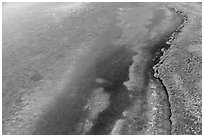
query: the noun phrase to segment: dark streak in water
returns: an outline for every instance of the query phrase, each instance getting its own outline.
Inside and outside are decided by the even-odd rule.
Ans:
[[[108,55],[106,57],[97,61],[96,70],[97,68],[97,76],[107,80],[112,83],[110,86],[104,88],[106,93],[110,94],[110,105],[106,110],[99,114],[98,119],[94,122],[94,126],[90,132],[87,134],[108,134],[112,129],[112,127],[116,119],[121,118],[120,117],[125,108],[127,108],[130,104],[131,103],[129,99],[128,92],[127,88],[122,83],[128,80],[128,71],[129,67],[132,63],[132,60],[133,52],[129,50],[124,46],[118,49],[118,47],[111,46],[108,48],[114,48],[116,49],[112,49],[110,53],[107,53],[107,51],[102,52]],[[105,56],[100,56],[103,57]]]

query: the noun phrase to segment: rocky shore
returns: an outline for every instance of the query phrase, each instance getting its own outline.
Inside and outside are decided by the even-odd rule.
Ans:
[[[181,31],[176,38],[169,42],[170,47],[164,54],[161,58],[161,60],[154,68],[155,72],[155,77],[161,79],[162,83],[166,88],[170,105],[171,115],[170,119],[172,124],[171,134],[202,134],[202,17],[201,13],[202,7],[201,3],[170,3],[169,7],[175,8],[178,13],[185,15],[186,21],[182,26]]]

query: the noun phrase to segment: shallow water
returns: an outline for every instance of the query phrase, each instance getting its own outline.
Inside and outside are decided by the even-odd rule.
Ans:
[[[172,19],[166,19],[167,15],[164,9],[156,10],[156,7],[161,5],[152,3],[148,4],[141,3],[137,4],[127,3],[117,3],[115,4],[111,3],[109,4],[104,4],[105,9],[110,11],[110,15],[108,19],[111,21],[108,28],[104,30],[103,34],[99,36],[95,39],[92,49],[87,54],[87,55],[80,59],[75,69],[70,77],[71,81],[64,88],[62,93],[58,96],[53,104],[50,104],[49,109],[41,118],[38,122],[35,130],[33,134],[79,134],[78,129],[78,124],[88,117],[89,117],[89,112],[83,111],[94,90],[98,88],[103,88],[103,92],[109,95],[109,105],[103,112],[99,113],[96,119],[92,120],[93,126],[90,131],[86,132],[86,134],[109,134],[114,126],[115,121],[121,118],[124,111],[132,105],[129,93],[130,92],[123,83],[129,80],[129,74],[130,76],[129,67],[134,63],[133,56],[137,55],[145,59],[146,61],[140,60],[137,65],[139,70],[135,70],[134,74],[141,71],[145,75],[140,75],[139,79],[145,79],[145,84],[148,84],[149,79],[153,75],[152,66],[158,62],[161,55],[162,55],[161,48],[169,48],[165,43],[171,34],[180,23],[180,19],[174,15]],[[32,28],[26,27],[28,31],[30,29],[32,33],[41,35],[33,41],[40,41],[39,44],[43,43],[47,45],[55,47],[62,37],[65,37],[67,33],[65,28],[58,27],[58,22],[47,30],[45,25],[44,27],[37,24],[42,24],[51,23],[44,20],[40,21],[36,24],[33,22]],[[108,83],[97,83],[96,79],[102,79]],[[26,45],[33,39],[28,39],[22,44]],[[32,77],[34,81],[41,78],[36,77]],[[40,18],[36,13],[33,17]],[[169,23],[168,21],[175,21],[173,23]],[[144,87],[149,85],[140,85]],[[117,9],[122,7],[122,10]],[[43,36],[46,40],[43,41]],[[178,19],[176,22],[174,18]],[[164,20],[168,22],[161,22]],[[143,47],[139,45],[144,44]],[[42,8],[47,6],[43,5]],[[69,22],[66,19],[65,22]],[[47,25],[48,28],[51,25]],[[21,47],[21,41],[19,45]],[[138,53],[135,49],[139,51]]]
[[[123,83],[128,81],[129,68],[133,62],[132,57],[138,53],[131,50],[132,45],[114,44],[113,45],[113,41],[118,39],[122,37],[123,30],[118,26],[116,24],[117,21],[115,19],[105,33],[96,41],[96,47],[91,50],[90,55],[80,61],[84,63],[82,63],[78,66],[77,73],[74,77],[72,85],[68,85],[64,93],[59,98],[57,102],[51,110],[45,116],[45,118],[48,123],[42,127],[38,128],[37,134],[78,134],[76,130],[78,127],[78,123],[87,117],[89,114],[83,111],[83,106],[85,106],[87,99],[95,88],[103,88],[105,93],[110,95],[109,101],[110,99],[109,105],[103,112],[99,113],[96,119],[92,121],[93,125],[91,129],[85,134],[109,134],[114,126],[115,121],[121,117],[124,110],[131,106],[131,100],[129,97],[129,92]],[[165,47],[165,41],[171,35],[165,35],[168,37],[162,37],[162,40],[159,38],[151,40],[149,42],[151,46],[147,46],[147,48],[143,49],[144,54],[149,54],[147,63],[146,68],[140,68],[144,69],[145,81],[147,81],[152,76],[149,76],[149,71],[151,71],[151,67],[159,60],[159,56],[161,56],[161,48]],[[155,12],[155,17],[152,21],[152,24],[146,29],[152,30],[161,22],[165,16],[163,9]],[[112,84],[109,85],[99,85],[95,82],[97,78],[101,78]],[[70,100],[66,100],[66,94],[74,91],[77,96]],[[59,127],[55,128],[56,123]],[[174,29],[175,25],[171,28]],[[172,32],[167,32],[170,34]]]

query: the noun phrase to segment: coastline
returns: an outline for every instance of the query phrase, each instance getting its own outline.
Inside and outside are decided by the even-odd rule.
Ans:
[[[200,10],[194,5],[191,10],[184,7],[189,3],[181,4],[175,3],[171,3],[169,6],[176,9],[178,13],[179,12],[186,15],[188,17],[188,21],[183,25],[181,31],[176,38],[169,42],[170,47],[164,54],[161,58],[161,60],[158,64],[154,66],[155,76],[160,79],[166,88],[167,92],[169,96],[169,101],[171,108],[171,113],[172,129],[171,134],[202,134],[202,120],[201,122],[202,114],[201,110],[202,104],[202,97],[201,92],[202,92],[200,79],[202,78],[201,70],[202,72],[202,57],[200,56],[203,50],[196,49],[192,50],[192,45],[196,46],[201,47],[201,34],[202,36],[201,29],[201,16],[198,11],[196,14],[196,10]]]

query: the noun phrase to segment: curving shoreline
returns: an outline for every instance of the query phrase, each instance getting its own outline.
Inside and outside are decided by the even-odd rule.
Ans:
[[[201,134],[201,104],[202,100],[201,95],[202,90],[201,77],[202,54],[201,11],[201,6],[197,3],[114,3],[91,3],[84,6],[76,6],[76,11],[73,7],[69,10],[70,5],[63,3],[53,4],[55,3],[45,4],[38,3],[38,8],[43,10],[36,10],[35,5],[30,4],[30,10],[24,14],[11,14],[17,18],[21,18],[23,20],[14,22],[8,16],[7,20],[3,20],[4,32],[3,43],[4,47],[3,64],[3,134],[100,134],[132,134],[136,135],[143,134],[153,135],[164,134]],[[15,56],[12,56],[15,48]],[[71,16],[66,14],[72,12]],[[13,47],[12,50],[6,46]],[[10,27],[14,24],[14,28]]]
[[[166,88],[167,93],[169,96],[169,102],[172,114],[170,118],[172,122],[172,127],[171,134],[202,134],[202,108],[201,110],[202,104],[202,96],[201,94],[202,88],[198,86],[202,77],[201,71],[202,67],[201,68],[202,62],[201,55],[202,51],[199,49],[202,43],[201,38],[201,15],[199,11],[202,9],[200,4],[193,4],[188,6],[192,8],[185,8],[189,3],[181,3],[179,4],[173,3],[169,5],[177,10],[176,11],[183,15],[187,18],[186,23],[182,26],[182,30],[176,38],[169,42],[170,46],[169,50],[167,50],[161,58],[161,60],[154,68],[155,72],[155,76],[159,78],[162,82]],[[191,51],[189,47],[193,46],[194,44],[195,49]],[[195,35],[192,37],[191,35]]]
[[[166,44],[166,42],[173,38],[175,38],[175,32],[177,32],[184,23],[184,19],[171,33],[165,36],[162,40],[157,42],[153,45],[150,47],[152,56],[151,60],[147,58],[145,62],[143,57],[142,59],[142,63],[138,62],[138,59],[139,55],[136,55],[133,59],[133,65],[130,66],[129,74],[130,80],[124,83],[131,92],[132,96],[131,94],[130,96],[135,99],[132,101],[136,103],[134,107],[138,106],[142,107],[142,104],[137,104],[138,100],[140,100],[145,103],[148,109],[144,111],[143,110],[144,116],[145,117],[140,119],[140,120],[145,119],[146,116],[148,120],[143,121],[145,125],[143,125],[143,127],[148,126],[148,128],[132,132],[129,133],[124,130],[124,134],[170,134],[171,132],[171,122],[170,118],[171,116],[171,112],[170,107],[168,101],[168,96],[164,86],[159,79],[155,79],[154,74],[153,66],[159,62],[159,59],[162,55],[164,50],[160,50],[163,49],[167,50],[167,49],[171,46]],[[145,68],[142,73],[138,73],[139,69],[136,64],[146,64],[142,67]],[[151,100],[154,100],[158,103],[151,103]],[[137,116],[139,112],[137,112],[135,116],[130,116],[133,117],[137,117]],[[148,117],[148,113],[152,113],[152,115]],[[158,112],[153,109],[162,109],[158,111]],[[127,121],[131,121],[132,118],[125,118],[130,120]],[[152,86],[156,88],[151,88],[150,85],[154,85]],[[142,54],[146,54],[149,52],[145,53],[145,50],[144,53],[139,53]],[[166,116],[161,116],[160,117],[161,113]],[[157,120],[154,120],[154,117],[157,117]],[[143,97],[141,98],[139,98],[136,96],[140,96]],[[164,125],[162,126],[158,126],[157,124]],[[135,109],[136,108],[132,108],[134,111],[138,111],[133,109]],[[145,98],[148,100],[143,100],[143,98]],[[130,109],[129,111],[131,112],[132,110]],[[126,122],[126,124],[130,124],[128,123]],[[132,123],[133,125],[133,122],[129,122]],[[144,83],[139,83],[142,82]],[[132,86],[129,85],[131,84]]]

